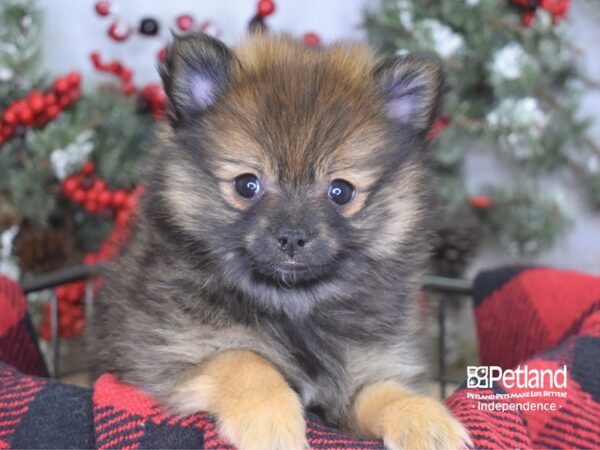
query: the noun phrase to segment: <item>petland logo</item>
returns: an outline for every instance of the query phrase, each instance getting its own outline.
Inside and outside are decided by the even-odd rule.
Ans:
[[[501,382],[502,387],[510,389],[515,387],[521,389],[567,389],[567,366],[565,365],[558,369],[529,369],[526,364],[524,367],[519,366],[515,369],[510,369],[504,370],[500,367],[496,366],[467,366],[467,388],[492,388],[495,382]]]

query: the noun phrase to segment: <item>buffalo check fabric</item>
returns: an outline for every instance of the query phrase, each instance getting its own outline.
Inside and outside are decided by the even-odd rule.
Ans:
[[[519,389],[496,382],[488,387],[469,388],[466,383],[447,400],[447,405],[468,430],[476,448],[600,448],[600,278],[573,272],[536,268],[506,268],[483,273],[475,280],[475,312],[481,365],[507,369],[526,366],[530,369],[556,369],[567,366],[565,395],[556,411],[525,411],[509,407],[522,401]],[[0,448],[233,448],[219,434],[214,420],[203,412],[186,418],[169,414],[153,398],[107,374],[100,377],[92,389],[76,388],[45,378],[46,372],[27,313],[25,298],[14,282],[0,276]],[[354,437],[327,426],[316,416],[307,413],[307,442],[312,449],[383,449],[382,441]],[[482,409],[481,404],[494,401],[504,408]]]

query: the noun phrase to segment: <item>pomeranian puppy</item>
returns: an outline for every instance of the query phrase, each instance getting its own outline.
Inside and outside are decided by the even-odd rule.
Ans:
[[[197,34],[174,38],[161,73],[170,104],[169,121],[160,131],[158,145],[144,177],[145,192],[131,244],[108,274],[95,316],[97,366],[154,395],[173,412],[188,414],[206,410],[216,417],[222,434],[239,448],[302,448],[306,445],[304,409],[318,409],[329,423],[358,434],[379,437],[391,448],[457,448],[469,442],[467,433],[440,402],[418,394],[426,377],[419,341],[416,295],[428,249],[428,180],[425,137],[440,105],[443,75],[439,65],[427,57],[410,55],[379,58],[368,46],[337,44],[322,49],[308,48],[288,37],[253,36],[232,50],[209,36]]]

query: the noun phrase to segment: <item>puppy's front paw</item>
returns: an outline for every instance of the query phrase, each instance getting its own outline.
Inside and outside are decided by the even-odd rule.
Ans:
[[[221,409],[217,417],[219,421],[222,435],[228,439],[239,449],[302,449],[307,447],[305,435],[305,423],[302,406],[297,395],[291,388],[286,387],[269,392],[264,392],[249,393]]]
[[[391,449],[457,449],[471,446],[471,441],[465,429],[451,414],[444,405],[433,399],[416,396],[408,396],[396,400],[387,405],[381,410],[379,419],[380,433],[386,446]]]

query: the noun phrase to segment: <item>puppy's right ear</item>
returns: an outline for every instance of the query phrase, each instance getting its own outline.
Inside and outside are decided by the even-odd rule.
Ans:
[[[217,98],[226,88],[230,80],[232,66],[236,61],[234,55],[222,42],[203,33],[193,33],[182,36],[174,36],[174,41],[167,47],[165,62],[158,67],[166,93],[170,101],[169,116],[173,124],[195,117],[203,112],[214,103]]]

